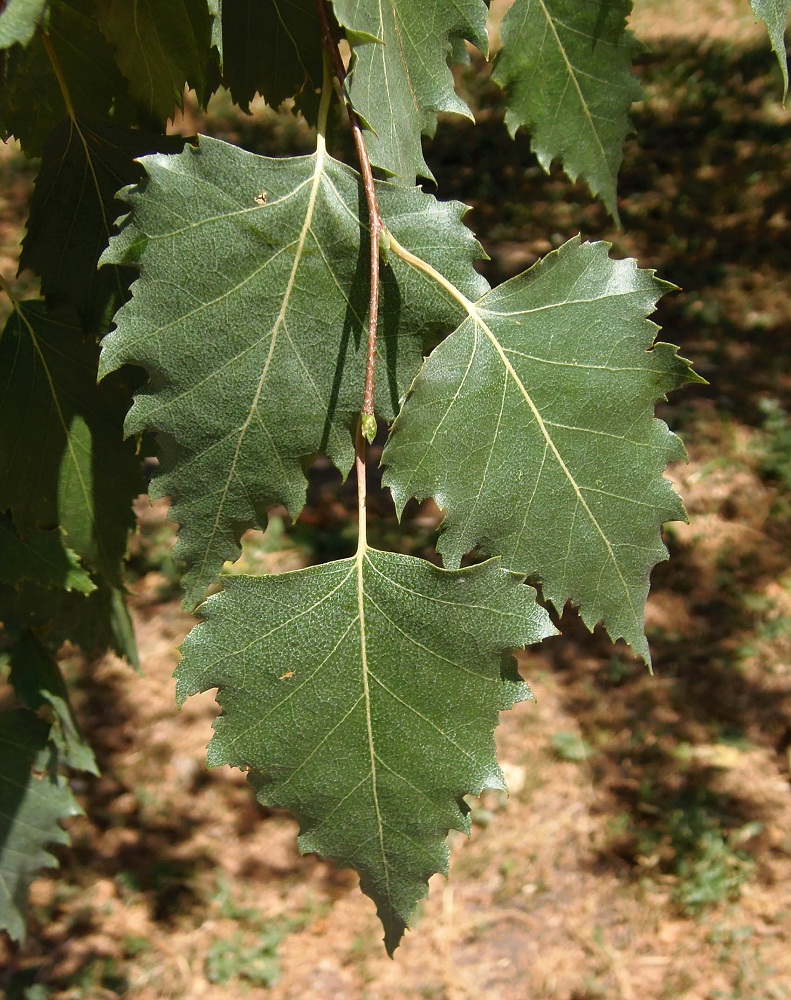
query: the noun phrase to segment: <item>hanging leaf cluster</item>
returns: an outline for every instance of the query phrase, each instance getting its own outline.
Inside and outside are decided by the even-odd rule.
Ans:
[[[650,663],[643,625],[650,571],[665,555],[660,526],[685,514],[663,471],[684,449],[653,412],[656,401],[696,376],[648,319],[667,285],[634,262],[613,260],[606,245],[571,240],[522,274],[492,290],[473,265],[486,254],[463,223],[464,205],[440,200],[418,185],[432,176],[423,152],[441,111],[472,116],[455,90],[452,68],[474,48],[488,57],[487,6],[482,0],[184,0],[7,0],[0,12],[0,129],[41,161],[19,264],[40,278],[40,299],[20,301],[4,283],[13,307],[0,339],[0,666],[16,700],[0,717],[0,927],[21,939],[28,884],[67,837],[59,822],[78,811],[66,776],[97,767],[77,728],[57,654],[66,639],[91,653],[112,649],[136,664],[134,641],[123,598],[123,558],[147,442],[156,439],[158,468],[149,493],[171,498],[188,606],[202,618],[185,642],[177,679],[178,698],[216,687],[221,710],[208,762],[245,768],[261,803],[290,810],[300,822],[300,847],[356,869],[383,922],[387,950],[395,950],[432,873],[447,870],[446,833],[470,828],[467,796],[504,785],[493,742],[499,712],[531,696],[510,652],[556,632],[536,592],[558,612],[571,602],[591,629],[598,621]],[[630,0],[517,0],[505,15],[491,76],[501,89],[508,130],[527,129],[537,161],[583,179],[617,220],[617,176],[630,105],[641,94],[629,67],[636,45],[627,28]],[[269,509],[281,503],[295,520],[305,505],[308,468],[319,454],[358,479],[360,521],[355,556],[276,576],[220,577],[248,528],[265,528]],[[202,135],[187,142],[165,133],[188,87],[204,106],[221,85],[245,111],[257,95],[316,126],[314,153],[274,159]],[[370,547],[365,524],[365,443],[379,420],[388,430],[384,478],[400,515],[408,500],[431,498],[446,512],[437,547],[443,566]],[[787,84],[784,0],[751,0],[767,27]],[[329,123],[345,104],[358,142],[354,166],[334,156]]]

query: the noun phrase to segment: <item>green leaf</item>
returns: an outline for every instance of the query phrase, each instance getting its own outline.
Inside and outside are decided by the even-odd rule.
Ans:
[[[777,56],[783,78],[783,100],[787,97],[789,84],[788,61],[785,38],[791,4],[788,0],[750,0],[754,14],[765,23],[768,31],[773,49]]]
[[[0,510],[10,510],[22,538],[32,530],[62,528],[65,543],[89,568],[99,571],[111,584],[118,585],[128,529],[134,524],[130,501],[144,488],[133,442],[122,442],[122,424],[130,396],[121,383],[96,386],[98,348],[92,339],[84,337],[69,313],[59,316],[48,314],[42,302],[26,302],[11,316],[0,340],[0,383],[6,387],[0,401]]]
[[[399,512],[410,497],[432,497],[448,512],[438,547],[449,566],[457,566],[463,554],[476,546],[484,555],[501,554],[507,567],[541,581],[544,596],[560,611],[570,599],[590,628],[601,618],[613,639],[623,637],[647,662],[651,661],[643,630],[650,569],[667,555],[659,533],[662,522],[685,518],[682,503],[662,474],[669,461],[685,457],[682,443],[652,414],[655,401],[683,383],[698,379],[670,345],[653,343],[657,326],[645,320],[668,285],[630,260],[611,261],[606,243],[581,243],[577,237],[521,275],[505,283],[469,307],[470,317],[430,355],[392,430],[382,461],[389,467],[383,481],[390,486]]]
[[[206,0],[180,0],[176,3],[164,3],[153,0],[96,0],[98,21],[105,36],[115,49],[118,65],[129,83],[131,93],[146,111],[152,125],[163,125],[173,115],[175,108],[183,106],[183,92],[186,85],[203,94],[207,68],[211,57],[213,19]]]
[[[59,65],[72,107],[78,116],[97,119],[106,118],[120,125],[136,122],[136,112],[129,100],[126,83],[115,62],[112,50],[99,29],[92,0],[50,0],[47,34]],[[6,52],[0,51],[0,133],[4,139],[13,134],[19,139],[26,154],[30,156],[41,155],[46,139],[67,113],[67,106],[40,31],[25,49],[16,46]]]
[[[305,87],[314,91],[322,85],[322,38],[315,0],[272,0],[264,4],[251,0],[222,0],[223,83],[230,88],[234,101],[245,111],[249,111],[249,103],[257,93],[262,94],[270,105],[276,107],[285,99],[299,94]]]
[[[122,233],[113,240],[103,260],[140,268],[131,301],[116,314],[117,330],[103,340],[102,374],[128,362],[146,367],[150,380],[128,416],[127,433],[156,428],[162,448],[161,471],[152,484],[154,495],[172,496],[172,518],[183,525],[175,555],[188,567],[185,582],[188,602],[197,603],[226,560],[238,557],[240,534],[250,526],[264,527],[268,508],[282,502],[295,519],[305,502],[305,468],[321,451],[346,475],[353,461],[353,439],[364,389],[369,236],[359,175],[321,151],[310,157],[268,159],[202,136],[199,148],[187,147],[181,155],[144,158],[149,183],[124,193],[133,210]],[[421,364],[424,341],[459,324],[460,308],[404,262],[394,260],[383,275],[377,371],[379,415],[390,421]],[[487,287],[471,266],[481,249],[459,220],[465,209],[456,203],[441,204],[418,190],[380,184],[379,200],[393,233],[422,252],[469,290]]]
[[[5,49],[14,44],[27,45],[32,39],[39,24],[45,16],[49,0],[8,0],[0,14],[0,49]]]
[[[14,940],[22,941],[25,933],[25,910],[30,884],[41,869],[58,867],[57,859],[47,850],[51,844],[68,844],[69,837],[58,821],[82,813],[65,781],[61,776],[41,772],[48,769],[50,753],[48,746],[49,726],[26,709],[0,712],[0,929],[5,929]]]
[[[451,573],[416,558],[361,548],[357,557],[275,577],[227,577],[224,590],[200,608],[205,618],[183,642],[184,659],[176,672],[178,698],[217,686],[222,713],[209,749],[209,763],[253,768],[251,779],[263,804],[292,811],[301,823],[300,850],[329,857],[360,872],[362,888],[375,902],[385,930],[385,944],[392,955],[432,873],[447,871],[448,852],[444,839],[449,829],[469,830],[468,808],[462,796],[505,785],[496,761],[493,734],[499,712],[530,696],[507,652],[513,647],[536,642],[555,631],[531,590],[494,562]]]
[[[87,595],[42,587],[25,582],[13,588],[0,584],[0,606],[3,610],[3,623],[8,634],[18,640],[28,631],[33,631],[49,651],[55,652],[67,641],[79,646],[88,654],[102,654],[110,648],[136,668],[140,667],[133,629],[125,603],[123,591],[98,578],[96,589]]]
[[[212,18],[211,42],[217,53],[220,66],[222,66],[224,55],[223,50],[222,27],[222,12],[223,0],[207,0],[208,8]]]
[[[206,108],[211,97],[215,94],[222,84],[222,60],[223,56],[221,14],[222,0],[206,0],[207,6],[211,20],[210,45],[204,69],[203,88],[197,91],[197,95],[202,107]]]
[[[333,9],[340,24],[346,29],[354,55],[346,90],[352,105],[374,132],[366,135],[366,144],[373,164],[411,184],[417,175],[432,178],[421,149],[421,134],[433,135],[438,111],[453,112],[471,117],[469,110],[455,92],[448,60],[461,41],[468,39],[485,54],[488,50],[486,23],[487,7],[481,0],[347,0],[334,0]],[[380,41],[360,43],[365,35]]]
[[[11,649],[9,680],[18,698],[29,708],[35,711],[46,705],[51,709],[54,719],[50,733],[50,740],[57,752],[56,766],[63,766],[97,775],[99,771],[92,751],[81,735],[71,706],[66,685],[58,665],[36,636],[29,631],[24,633],[20,639]]]
[[[45,530],[33,530],[22,539],[18,533],[10,516],[4,513],[0,518],[0,582],[14,584],[24,581],[36,582],[47,587],[61,587],[68,591],[76,590],[84,594],[91,593],[96,587],[89,575],[82,567],[78,556],[64,545],[62,533],[59,529]]]
[[[30,214],[20,260],[20,268],[29,268],[41,277],[41,289],[50,304],[73,304],[91,326],[99,326],[104,315],[109,319],[127,290],[134,272],[107,267],[97,272],[98,260],[107,243],[120,206],[114,199],[118,189],[141,178],[143,170],[133,159],[156,151],[179,152],[183,146],[183,138],[149,134],[143,131],[116,127],[104,122],[93,122],[76,119],[62,121],[47,141],[30,208]]]
[[[641,89],[629,70],[635,43],[624,22],[631,9],[631,0],[517,0],[502,21],[502,49],[495,62],[492,78],[506,91],[506,123],[512,135],[523,125],[531,134],[531,148],[547,173],[554,158],[558,157],[571,180],[583,176],[593,193],[601,197],[610,213],[617,221],[616,178],[622,159],[623,140],[630,129],[628,110],[632,102],[641,98]]]

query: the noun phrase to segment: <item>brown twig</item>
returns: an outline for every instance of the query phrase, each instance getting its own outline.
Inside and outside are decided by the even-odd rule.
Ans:
[[[379,252],[380,234],[384,228],[379,209],[370,161],[359,121],[352,107],[346,102],[347,109],[363,181],[369,217],[370,233],[370,279],[368,335],[365,388],[361,413],[365,416],[374,416],[374,382],[379,302]],[[342,90],[346,72],[339,49],[331,28],[324,0],[317,0],[318,13],[322,29],[324,44],[332,63],[333,68]]]

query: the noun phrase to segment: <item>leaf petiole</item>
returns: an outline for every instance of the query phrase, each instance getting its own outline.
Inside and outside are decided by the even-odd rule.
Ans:
[[[402,246],[393,234],[388,231],[387,235],[388,239],[387,249],[416,269],[425,274],[441,286],[453,299],[459,303],[472,318],[478,319],[478,312],[474,303],[470,300],[453,284],[431,265]]]

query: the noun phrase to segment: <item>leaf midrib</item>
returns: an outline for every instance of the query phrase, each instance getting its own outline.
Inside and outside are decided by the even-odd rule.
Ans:
[[[203,559],[197,571],[197,578],[201,580],[206,570],[206,565],[212,554],[212,545],[218,531],[231,483],[234,477],[244,439],[256,412],[258,404],[274,354],[280,328],[284,322],[286,314],[307,238],[312,223],[326,156],[326,144],[322,135],[319,135],[317,143],[316,162],[305,218],[298,242],[292,267],[280,311],[271,332],[270,348],[246,418],[239,431],[239,438],[219,502],[213,526],[205,547]]]
[[[390,234],[391,249],[407,263],[433,279],[468,312],[469,320],[457,328],[457,333],[470,319],[476,331],[479,327],[488,338],[531,411],[544,440],[571,486],[580,504],[603,541],[624,591],[628,605],[637,620],[641,617],[634,605],[627,582],[622,572],[611,543],[582,494],[581,490],[555,444],[539,411],[511,363],[498,339],[483,318],[483,310],[479,306],[492,292],[485,295],[474,304],[449,280],[429,264],[407,250]],[[448,409],[458,397],[458,391]],[[559,308],[569,303],[558,303]],[[429,452],[427,447],[423,457]],[[471,354],[474,358],[475,348]]]
[[[588,122],[600,152],[605,168],[608,168],[606,152],[601,141],[588,105],[576,75],[576,71],[567,54],[554,22],[543,0],[537,0],[540,6],[552,32],[559,52],[566,66],[569,77],[577,93],[584,115]]]
[[[474,323],[479,325],[489,339],[514,383],[523,397],[535,420],[541,434],[559,466],[566,477],[574,492],[578,503],[584,510],[603,541],[624,591],[628,605],[635,618],[639,619],[640,615],[634,605],[629,587],[621,569],[611,542],[587,502],[571,471],[568,467],[548,430],[541,413],[511,363],[497,337],[484,321],[474,304],[471,304],[473,310],[470,315]]]
[[[364,520],[361,524],[360,541],[356,556],[358,617],[359,624],[362,674],[367,738],[371,770],[370,772],[372,795],[377,824],[377,830],[389,911],[394,912],[388,859],[384,839],[384,825],[378,798],[377,779],[377,756],[374,743],[370,690],[365,610],[364,563],[370,561],[367,556],[367,546],[364,535]]]

